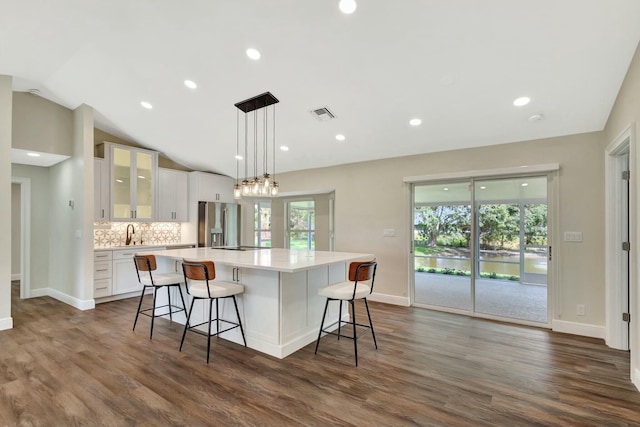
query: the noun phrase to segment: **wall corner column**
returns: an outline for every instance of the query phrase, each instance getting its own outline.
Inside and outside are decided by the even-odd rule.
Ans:
[[[0,209],[0,330],[13,328],[13,321],[11,315],[11,198],[11,158],[12,136],[12,76],[0,75],[0,200],[7,201],[8,207]]]

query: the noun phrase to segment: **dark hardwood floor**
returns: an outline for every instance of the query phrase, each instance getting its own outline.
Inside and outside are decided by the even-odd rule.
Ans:
[[[148,338],[150,319],[142,316],[136,331],[131,331],[137,300],[131,299],[97,305],[96,310],[79,311],[48,297],[19,301],[18,285],[14,285],[12,304],[14,329],[0,332],[0,425],[68,426],[197,425],[319,426],[332,425],[390,426],[397,425],[444,426],[640,426],[640,396],[629,380],[629,353],[606,348],[603,341],[419,309],[370,303],[379,348],[376,352],[369,334],[359,341],[359,368],[354,368],[352,341],[323,337],[317,357],[312,344],[281,361],[222,339],[212,340],[211,364],[205,364],[206,338],[196,334],[188,335],[183,352],[178,352],[182,326],[157,319],[152,340]]]

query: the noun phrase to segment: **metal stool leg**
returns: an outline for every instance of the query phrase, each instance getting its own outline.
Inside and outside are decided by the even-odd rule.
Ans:
[[[179,291],[181,302],[182,300],[183,307],[183,311],[185,311],[185,316],[187,313],[187,309],[183,295],[180,284],[177,287]]]
[[[243,339],[245,348],[247,346],[245,337],[244,333],[240,316],[236,300],[235,295],[233,296],[233,300],[237,316],[239,325]]]
[[[152,339],[153,330],[154,326],[155,314],[156,306],[157,288],[155,285],[153,288],[153,305],[151,311],[152,311],[151,316],[151,322],[150,339]]]
[[[168,300],[168,306],[169,312],[170,322],[172,322],[172,314],[173,312],[171,302],[170,290],[171,286],[166,286],[167,290]]]
[[[339,304],[338,321],[338,335],[337,339],[340,340],[341,330],[341,326],[342,320],[341,322],[342,314],[342,305],[343,301],[341,300],[339,300]]]
[[[207,363],[209,363],[210,351],[211,332],[212,314],[212,310],[213,302],[210,298],[209,311],[208,334],[207,353]],[[217,297],[216,299],[216,306],[217,304]]]
[[[146,286],[143,286],[137,310],[136,316],[134,321],[133,330],[135,331],[136,324],[140,313],[141,306],[145,292],[146,288]]]
[[[320,326],[314,354],[317,354],[319,344],[322,332],[323,332],[323,327],[327,311],[329,300],[328,298],[327,298]]]
[[[355,305],[354,300],[349,300],[352,309],[353,325],[353,333],[355,359],[356,368],[358,366],[357,347],[357,339],[356,322],[355,309]]]
[[[375,334],[372,322],[368,305],[367,300],[368,299],[364,298],[364,302],[366,307],[367,313],[369,319],[369,323],[376,350],[378,348],[377,345]]]
[[[183,333],[179,349],[180,352],[182,349],[183,345],[186,335],[186,333],[189,327],[190,318],[191,314],[193,311],[193,306],[196,299],[194,298],[193,298],[191,303],[189,312],[188,312],[184,330]]]

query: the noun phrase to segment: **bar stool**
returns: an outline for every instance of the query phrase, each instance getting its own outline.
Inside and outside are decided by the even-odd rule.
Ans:
[[[209,363],[211,336],[216,336],[222,333],[239,327],[241,332],[245,348],[246,342],[236,299],[236,295],[244,293],[244,287],[237,283],[215,280],[215,264],[211,261],[191,261],[184,259],[182,264],[187,293],[193,297],[190,307],[180,346],[181,351],[188,330],[204,335],[208,336],[207,349],[207,363]],[[193,308],[194,302],[198,299],[202,300],[209,299],[209,320],[195,325],[190,325],[190,319],[193,312]],[[234,322],[219,318],[219,305],[218,300],[232,297],[238,321]],[[204,324],[208,324],[208,330],[206,334],[202,331],[195,328]],[[220,328],[221,321],[232,326],[222,330]],[[211,323],[216,322],[216,333],[211,333]],[[214,319],[212,316],[212,308],[215,299],[216,315]]]
[[[139,315],[142,314],[151,317],[150,340],[152,337],[155,318],[169,315],[170,321],[172,321],[172,314],[183,311],[186,313],[186,306],[180,286],[184,279],[182,275],[174,273],[155,274],[151,273],[157,269],[156,259],[154,255],[141,255],[135,254],[134,261],[139,282],[143,286],[133,327],[135,329]],[[153,304],[152,308],[141,310],[142,302],[147,288],[153,288]],[[163,287],[167,287],[168,303],[156,308],[157,290]],[[175,305],[171,304],[171,294],[170,289],[177,286],[182,304],[182,308]],[[168,308],[168,312],[157,314],[157,309]],[[151,314],[147,313],[151,310]]]
[[[338,340],[342,337],[353,339],[354,343],[355,365],[358,366],[357,341],[365,332],[371,331],[375,347],[377,350],[377,343],[366,297],[372,293],[377,265],[375,261],[368,262],[352,262],[349,268],[348,281],[335,284],[324,287],[319,290],[319,295],[327,297],[314,354],[317,354],[319,343],[323,332],[338,336]],[[338,321],[334,322],[325,328],[324,325],[325,319],[328,307],[329,301],[339,301],[339,313]],[[360,324],[356,322],[355,309],[355,300],[363,300],[367,311],[369,325]],[[342,321],[342,304],[343,300],[349,302],[351,309],[351,321]],[[344,324],[353,325],[353,335],[345,335],[341,333],[341,326]],[[338,323],[338,332],[327,330]],[[356,326],[367,328],[358,335]]]

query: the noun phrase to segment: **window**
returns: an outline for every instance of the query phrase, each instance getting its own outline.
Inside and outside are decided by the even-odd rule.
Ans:
[[[288,242],[290,249],[305,250],[315,250],[315,212],[314,201],[295,201],[288,203],[288,233],[289,237]]]
[[[271,247],[271,202],[264,201],[254,203],[254,246],[261,247]]]

